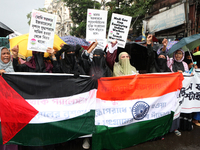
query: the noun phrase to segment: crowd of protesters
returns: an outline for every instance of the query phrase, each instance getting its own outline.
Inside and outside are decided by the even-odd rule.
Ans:
[[[21,60],[21,58],[18,58],[19,47],[17,45],[11,49],[12,55],[9,49],[5,47],[0,48],[1,51],[0,56],[1,56],[0,63],[0,74],[8,72],[29,72],[52,73],[63,73],[74,74],[75,78],[81,75],[90,75],[93,79],[98,79],[101,77],[124,76],[125,75],[138,75],[138,69],[131,65],[130,61],[131,57],[127,52],[121,52],[118,56],[118,62],[115,61],[117,56],[117,41],[112,41],[114,42],[108,44],[107,50],[95,49],[98,43],[96,40],[86,51],[80,45],[72,46],[74,45],[61,44],[61,49],[58,51],[56,51],[52,48],[48,48],[46,52],[50,55],[46,59],[43,52],[32,52],[32,56],[30,60],[26,61]],[[181,72],[179,73],[188,72],[192,67],[196,68],[200,64],[194,65],[191,59],[192,55],[190,52],[185,53],[182,49],[179,49],[174,52],[172,58],[169,58],[166,52],[168,42],[166,38],[162,42],[162,47],[158,51],[153,49],[152,35],[148,34],[146,42],[147,50],[147,65],[146,72],[149,73],[176,72]],[[173,121],[172,126],[170,131],[175,133],[177,136],[181,136],[181,132],[177,129],[192,130],[192,118],[193,120],[193,124],[200,126],[199,120],[200,120],[199,113],[196,113],[194,117],[192,115],[194,114],[181,114],[180,117]],[[181,126],[180,122],[181,118],[186,118],[190,121],[185,128]],[[89,143],[88,139],[84,139],[87,140],[87,144],[83,145],[84,149],[89,149]],[[182,125],[185,126],[186,122],[182,122]]]

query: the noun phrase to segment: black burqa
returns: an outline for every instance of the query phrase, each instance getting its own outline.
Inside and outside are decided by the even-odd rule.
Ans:
[[[46,72],[50,73],[55,72],[55,64],[57,63],[52,64],[51,60],[48,58],[44,58],[44,53],[42,52],[34,52],[33,50],[31,59],[27,62],[23,64],[19,64],[18,62],[18,58],[14,59],[13,60],[13,67],[16,73],[17,72],[39,72],[43,73],[41,72]]]
[[[155,67],[157,72],[170,72],[172,71],[168,68],[167,63],[167,56],[165,52],[162,52],[158,55],[157,56],[155,59]],[[157,58],[161,55],[164,55],[166,57],[164,58]]]
[[[58,61],[59,59],[60,68],[60,72],[65,73],[67,73],[79,75],[84,75],[86,74],[84,70],[84,66],[85,67],[89,65],[85,64],[80,55],[81,46],[79,45],[74,46],[72,45],[64,45],[61,50],[56,53],[56,57]],[[65,52],[64,55],[64,59],[60,59],[60,57],[63,52]]]
[[[147,72],[149,73],[164,72],[170,72],[172,71],[168,68],[167,63],[167,57],[166,53],[161,51],[162,52],[158,55],[156,51],[158,50],[154,49],[153,48],[151,45],[147,45],[148,54],[147,63]],[[164,58],[159,58],[158,59],[159,55],[163,55],[165,56],[165,60]]]
[[[96,49],[95,51],[94,49],[93,58],[93,59],[91,63],[90,74],[92,76],[95,78],[97,78],[97,79],[101,77],[111,77],[112,75],[111,71],[107,65],[106,63],[106,59],[104,51],[100,49]]]

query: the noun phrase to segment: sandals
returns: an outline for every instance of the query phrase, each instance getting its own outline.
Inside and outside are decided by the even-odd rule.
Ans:
[[[177,130],[174,131],[174,132],[177,136],[181,136],[181,132]]]
[[[194,120],[192,121],[196,126],[200,126],[200,122],[199,124],[198,120]]]

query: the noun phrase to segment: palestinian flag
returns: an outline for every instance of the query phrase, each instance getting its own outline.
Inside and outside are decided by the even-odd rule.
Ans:
[[[29,146],[39,146],[65,142],[82,136],[94,133],[95,129],[94,121],[96,96],[96,88],[97,82],[88,77],[84,76],[76,78],[72,75],[60,74],[32,73],[11,73],[9,74],[4,74],[2,79],[0,75],[0,100],[1,136],[0,140],[4,144],[15,144]]]
[[[92,147],[94,150],[99,149],[120,149],[128,147],[153,139],[168,133],[171,126],[173,120],[174,110],[176,109],[177,97],[182,86],[183,75],[179,73],[172,73],[168,74],[142,74],[130,76],[126,76],[109,78],[103,78],[99,79],[98,83],[97,96],[96,107],[95,120],[96,130],[93,136]]]

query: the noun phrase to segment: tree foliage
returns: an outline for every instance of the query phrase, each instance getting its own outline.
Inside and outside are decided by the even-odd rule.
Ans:
[[[32,12],[31,12],[27,14],[28,23],[30,26],[31,20],[31,18]],[[46,8],[38,8],[37,10],[39,11],[46,12]]]
[[[155,0],[112,0],[108,2],[108,0],[101,0],[101,3],[98,2],[94,0],[63,0],[66,4],[66,6],[70,8],[70,15],[73,22],[79,26],[77,27],[72,27],[72,30],[71,35],[74,35],[80,37],[85,37],[86,33],[86,23],[87,13],[87,9],[94,9],[107,8],[108,12],[107,29],[108,30],[109,29],[112,13],[116,13],[125,15],[133,17],[132,18],[131,26],[136,30],[136,31],[141,33],[141,31],[142,21],[146,13],[152,5]]]
[[[66,6],[70,8],[70,15],[73,22],[79,26],[77,27],[72,27],[72,30],[71,35],[74,35],[78,37],[85,37],[86,35],[86,25],[87,13],[87,9],[100,9],[101,4],[96,1],[92,0],[64,0],[62,1],[66,2]]]

